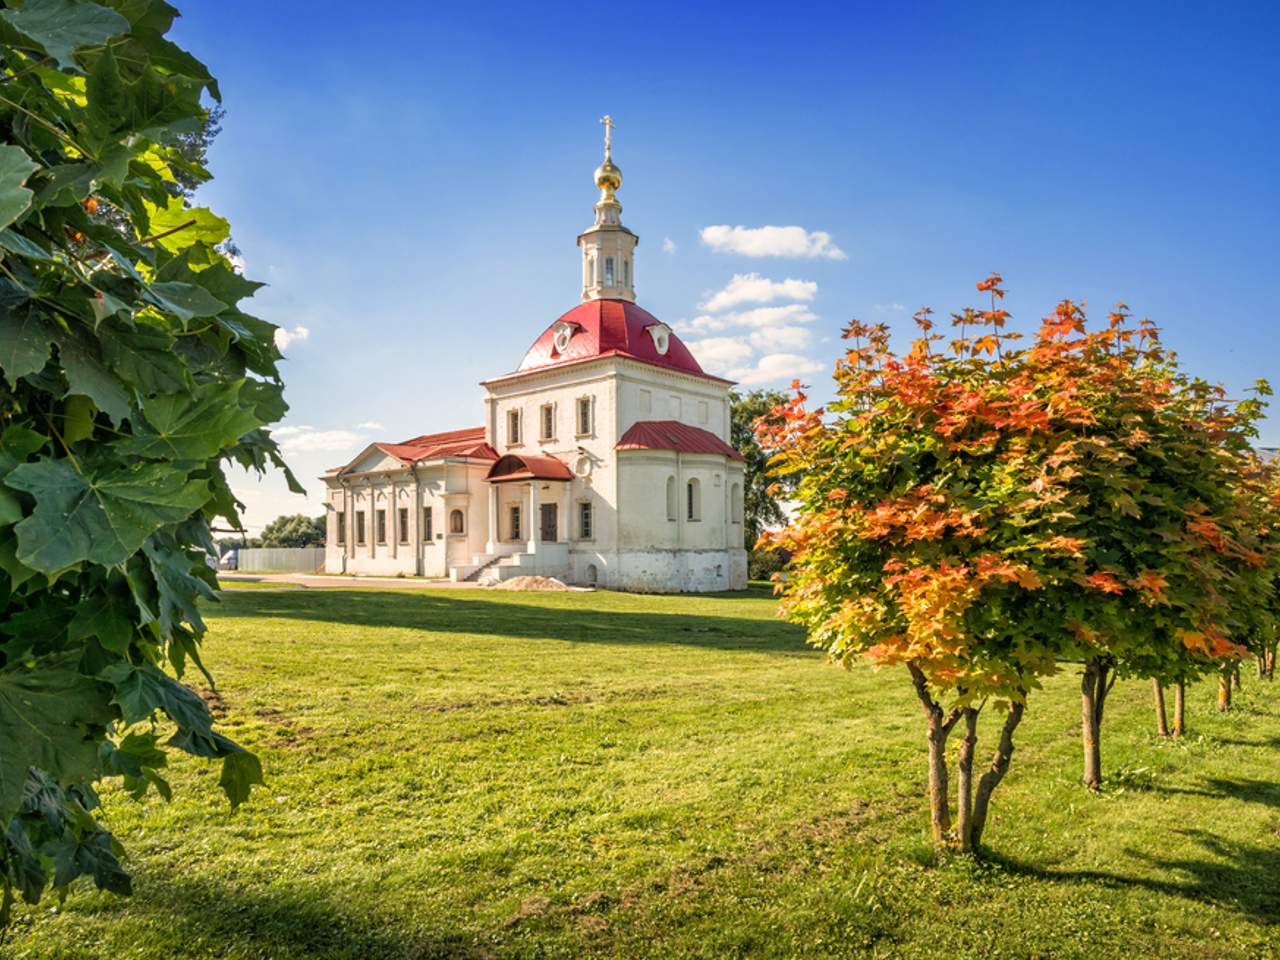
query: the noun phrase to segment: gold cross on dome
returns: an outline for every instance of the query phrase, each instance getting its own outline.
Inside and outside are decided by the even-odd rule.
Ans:
[[[616,124],[613,123],[609,115],[606,115],[600,122],[606,126],[606,156],[609,157],[611,150],[611,133],[612,129],[616,129]]]

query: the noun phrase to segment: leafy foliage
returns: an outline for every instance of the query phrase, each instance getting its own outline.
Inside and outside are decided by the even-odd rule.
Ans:
[[[766,528],[782,525],[787,520],[778,498],[782,491],[794,488],[798,478],[794,475],[771,476],[769,459],[772,452],[762,448],[757,432],[757,423],[775,420],[773,409],[786,402],[785,395],[777,391],[753,390],[745,394],[731,392],[731,443],[745,459],[744,494],[744,545],[750,552]]]
[[[300,514],[278,517],[264,529],[260,544],[266,548],[298,548],[324,545],[326,534],[326,518],[322,515],[313,519]]]
[[[201,93],[219,94],[205,66],[164,37],[177,11],[162,0],[26,0],[0,12],[0,409],[0,823],[7,824],[0,860],[4,923],[16,894],[34,904],[48,885],[60,888],[87,874],[103,889],[129,892],[117,842],[94,820],[94,781],[115,776],[137,797],[154,787],[167,798],[166,747],[223,760],[222,786],[235,806],[262,777],[258,760],[215,731],[205,702],[178,680],[191,662],[201,670],[199,599],[213,600],[210,523],[217,516],[237,525],[237,504],[223,470],[231,462],[256,469],[283,464],[265,427],[285,412],[271,325],[244,313],[239,304],[260,286],[239,276],[215,247],[229,236],[226,222],[184,199],[208,174],[200,162],[211,130]],[[124,232],[98,214],[100,205],[128,219]]]
[[[777,540],[796,554],[784,606],[838,662],[864,656],[878,665],[906,665],[929,718],[931,749],[964,717],[970,742],[977,710],[990,698],[1012,704],[1009,723],[1040,679],[1068,660],[1169,680],[1195,677],[1276,636],[1275,585],[1280,525],[1273,479],[1248,446],[1262,401],[1227,402],[1221,389],[1183,375],[1147,320],[1134,329],[1122,304],[1109,315],[1106,329],[1087,333],[1083,308],[1069,301],[1058,305],[1028,349],[1013,349],[1018,333],[1006,332],[1000,278],[995,274],[978,288],[992,294],[992,309],[952,315],[961,333],[940,353],[928,309],[915,318],[925,334],[904,357],[890,352],[886,327],[852,323],[844,335],[854,343],[834,371],[839,397],[829,417],[805,409],[802,392],[778,411],[785,422],[767,430],[766,442],[780,447],[779,470],[800,472],[798,520]],[[944,767],[933,798],[935,841],[945,844],[949,828]]]

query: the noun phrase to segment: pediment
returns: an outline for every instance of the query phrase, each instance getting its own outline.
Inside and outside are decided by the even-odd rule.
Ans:
[[[373,445],[351,463],[343,472],[344,474],[374,472],[400,469],[405,465],[402,461]]]

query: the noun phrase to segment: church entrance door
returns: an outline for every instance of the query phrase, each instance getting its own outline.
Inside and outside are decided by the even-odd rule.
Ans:
[[[541,541],[545,543],[557,543],[558,512],[556,503],[544,503],[540,505],[541,515]]]

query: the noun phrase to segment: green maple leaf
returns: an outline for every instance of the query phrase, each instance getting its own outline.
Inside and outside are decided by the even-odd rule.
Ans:
[[[1,145],[0,150],[0,226],[7,226],[12,223],[27,210],[31,203],[33,192],[25,187],[25,182],[32,172],[39,168],[39,164],[32,161],[24,149],[13,145]]]
[[[30,493],[37,500],[34,514],[15,527],[19,539],[18,560],[40,572],[55,573],[83,560],[106,565],[115,565],[131,557],[151,534],[165,524],[179,522],[203,505],[210,496],[207,481],[193,481],[169,465],[145,464],[103,470],[101,474],[83,475],[65,460],[46,459],[18,466],[5,481],[8,486]]]
[[[20,8],[5,10],[0,14],[24,35],[37,43],[63,67],[76,68],[73,52],[77,47],[104,43],[109,38],[129,31],[129,22],[118,13],[93,3],[76,0],[26,0]]]
[[[22,664],[0,669],[0,741],[6,748],[0,763],[0,822],[7,822],[20,808],[29,767],[38,767],[60,783],[89,782],[99,777],[100,767],[96,738],[86,732],[85,725],[103,726],[115,718],[109,703],[110,687],[80,673],[77,669],[81,654],[77,651],[38,661],[33,667]]]
[[[122,440],[115,448],[122,454],[156,459],[203,460],[217,456],[220,450],[236,442],[244,435],[262,425],[250,409],[241,403],[238,396],[240,382],[232,383],[212,383],[197,388],[190,393],[161,395],[143,399],[143,406],[146,422],[135,436]]]

